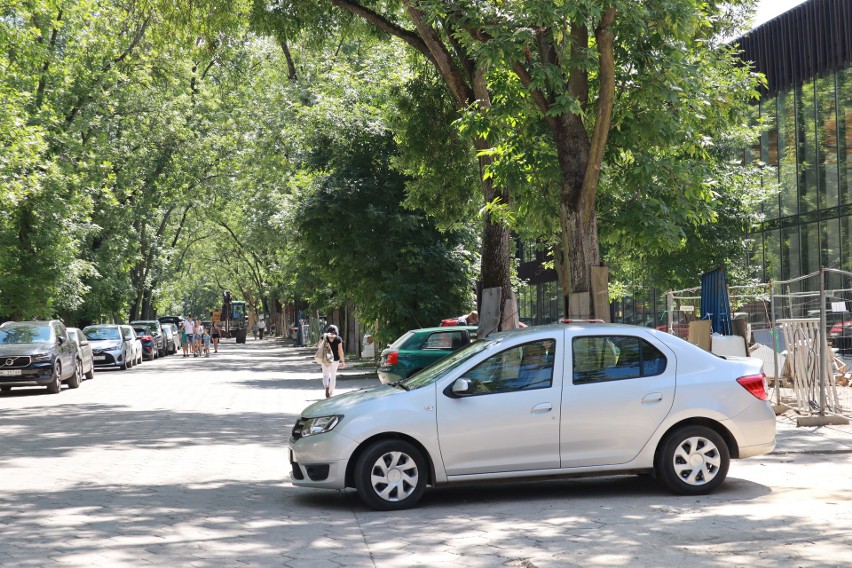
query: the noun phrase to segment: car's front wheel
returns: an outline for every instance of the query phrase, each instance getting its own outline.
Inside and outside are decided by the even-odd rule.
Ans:
[[[712,429],[702,426],[685,426],[674,431],[663,440],[656,469],[658,476],[666,486],[675,493],[685,495],[700,495],[710,493],[726,479],[730,463],[729,449],[720,435]]]
[[[355,485],[360,498],[369,506],[378,510],[398,510],[408,508],[416,504],[424,492],[427,480],[426,462],[421,452],[410,443],[399,440],[385,440],[373,444],[364,451],[357,460],[355,468]]]
[[[60,392],[62,384],[62,380],[61,376],[62,374],[61,363],[58,361],[56,361],[53,371],[53,376],[51,382],[47,386],[48,392],[52,394],[56,394]]]

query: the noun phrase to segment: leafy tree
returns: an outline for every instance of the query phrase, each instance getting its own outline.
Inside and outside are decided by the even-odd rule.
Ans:
[[[659,204],[678,192],[676,221],[687,221],[668,230],[682,236],[690,222],[712,220],[713,184],[698,182],[709,168],[700,162],[714,157],[705,150],[724,126],[740,122],[757,83],[729,49],[714,43],[720,35],[730,32],[754,4],[749,0],[735,2],[599,0],[564,2],[521,0],[496,3],[427,0],[402,2],[401,7],[414,30],[403,29],[397,12],[378,13],[385,3],[332,0],[333,4],[359,16],[420,51],[437,69],[462,108],[475,108],[469,127],[477,137],[484,177],[505,188],[509,185],[508,160],[523,169],[549,200],[557,187],[551,210],[559,220],[562,252],[559,270],[565,293],[589,291],[591,266],[599,264],[598,190],[632,190]],[[637,185],[616,186],[616,182],[635,182],[644,176],[623,172],[641,170],[658,175],[670,189],[656,195]],[[686,166],[666,170],[676,159],[687,157]],[[519,136],[506,135],[505,124],[522,130]],[[495,205],[493,195],[486,193],[486,202]],[[617,175],[605,177],[613,164]],[[480,103],[472,106],[470,92]],[[664,239],[669,246],[680,239]],[[510,204],[508,193],[499,197]],[[634,244],[647,245],[647,237]],[[646,218],[633,215],[641,224]]]
[[[352,64],[336,63],[332,73],[336,79],[325,86],[320,100],[302,110],[303,147],[309,149],[301,166],[307,172],[312,172],[297,195],[291,223],[299,236],[296,242],[302,272],[307,272],[323,284],[313,293],[312,304],[329,307],[343,305],[345,299],[351,299],[362,321],[379,322],[379,340],[390,341],[409,328],[433,325],[468,302],[476,257],[466,251],[473,238],[470,228],[463,226],[443,232],[420,209],[404,207],[406,178],[390,166],[398,151],[392,134],[384,124],[386,87],[377,75],[375,67],[384,65],[393,60],[376,57],[376,48],[371,55],[352,56]]]

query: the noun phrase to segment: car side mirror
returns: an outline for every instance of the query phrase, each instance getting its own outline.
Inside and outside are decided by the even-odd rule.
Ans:
[[[459,378],[454,381],[450,387],[444,391],[446,395],[455,398],[460,398],[472,394],[472,385],[470,379]]]

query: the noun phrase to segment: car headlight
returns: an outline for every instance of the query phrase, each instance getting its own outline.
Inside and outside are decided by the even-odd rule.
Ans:
[[[43,362],[48,361],[51,359],[51,355],[48,351],[47,353],[36,353],[31,356],[32,363],[33,362]]]
[[[302,438],[306,437],[331,431],[339,423],[343,416],[335,415],[328,416],[306,419],[303,423],[301,433]]]

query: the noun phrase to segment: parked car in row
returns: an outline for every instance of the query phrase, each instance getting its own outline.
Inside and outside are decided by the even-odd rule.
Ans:
[[[494,333],[455,352],[406,380],[327,398],[304,408],[293,429],[288,444],[294,486],[342,490],[353,486],[366,505],[381,510],[403,509],[417,504],[426,487],[458,483],[624,474],[654,474],[670,491],[688,496],[710,493],[725,480],[731,460],[769,453],[775,448],[776,417],[768,401],[759,359],[725,360],[671,335],[643,327],[597,323],[567,323]]]
[[[167,351],[168,354],[174,354],[181,350],[182,347],[181,334],[179,330],[175,324],[166,322],[167,323],[161,323],[163,329],[166,337]]]
[[[152,337],[157,351],[157,356],[165,356],[168,354],[166,337],[161,324],[158,320],[137,320],[129,322],[135,329],[140,325],[148,328],[149,333]]]
[[[93,349],[84,333],[78,328],[68,327],[67,332],[70,340],[76,344],[78,357],[82,364],[82,372],[85,378],[90,380],[94,378],[94,362]]]
[[[145,325],[136,324],[131,326],[140,341],[143,359],[152,360],[158,358],[160,354],[152,328]]]
[[[112,324],[100,324],[84,327],[83,332],[92,346],[95,367],[118,366],[122,371],[136,365],[136,351],[133,343],[138,341],[135,335],[128,333],[127,326]]]
[[[141,364],[143,362],[142,347],[142,343],[132,326],[124,324],[119,326],[122,336],[122,338],[132,346],[131,352],[129,353],[131,365],[134,366]]]
[[[63,382],[67,382],[69,388],[78,388],[83,381],[83,364],[79,357],[77,344],[70,339],[66,328],[60,320],[48,321],[6,322],[0,325],[0,391],[9,392],[13,387],[46,386],[50,393],[59,393]]]
[[[455,327],[438,327],[410,330],[403,335],[381,352],[381,358],[378,369],[378,375],[381,382],[387,384],[407,378],[475,340],[477,331],[477,326],[459,326]]]

